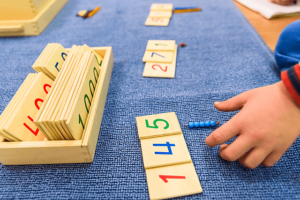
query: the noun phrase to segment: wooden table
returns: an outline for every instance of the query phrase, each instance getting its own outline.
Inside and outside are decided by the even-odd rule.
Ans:
[[[276,43],[281,32],[287,25],[295,21],[300,19],[300,16],[289,17],[285,18],[281,18],[269,20],[263,17],[257,13],[251,10],[239,3],[235,1],[234,2],[236,5],[241,11],[256,30],[270,49],[274,51],[276,44]]]

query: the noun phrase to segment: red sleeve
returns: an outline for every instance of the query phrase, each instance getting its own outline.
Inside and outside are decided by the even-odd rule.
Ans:
[[[300,105],[300,68],[299,64],[298,64],[293,67],[281,73],[281,78],[285,86],[297,104]]]

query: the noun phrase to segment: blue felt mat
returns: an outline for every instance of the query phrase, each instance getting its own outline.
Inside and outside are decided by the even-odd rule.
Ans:
[[[94,162],[89,164],[40,165],[30,166],[0,166],[0,198],[46,198],[85,199],[89,198],[106,199],[148,199],[148,191],[135,118],[139,116],[175,111],[177,115],[199,178],[203,188],[203,193],[181,198],[192,199],[251,198],[274,199],[283,199],[300,198],[300,139],[295,143],[275,166],[271,168],[259,167],[254,170],[246,169],[237,162],[230,163],[221,159],[218,155],[218,147],[210,148],[206,146],[204,140],[215,129],[209,128],[191,130],[183,126],[187,121],[202,120],[217,120],[222,124],[229,120],[235,113],[221,113],[212,106],[215,100],[224,100],[250,89],[271,84],[280,80],[272,54],[240,12],[230,0],[164,1],[173,3],[174,7],[185,6],[198,6],[202,8],[202,12],[178,14],[174,14],[168,27],[148,27],[144,26],[152,1],[115,0],[103,1],[87,1],[71,0],[41,35],[36,37],[0,38],[0,59],[1,63],[0,86],[0,111],[4,109],[29,72],[33,72],[31,66],[48,43],[53,42],[61,43],[65,47],[86,44],[92,47],[103,46],[113,46],[115,63],[113,71]],[[142,59],[148,39],[176,40],[177,43],[186,42],[187,48],[178,48],[176,75],[174,79],[142,78],[144,66]],[[96,8],[99,4],[103,8],[92,18],[84,20],[75,16],[79,10]]]

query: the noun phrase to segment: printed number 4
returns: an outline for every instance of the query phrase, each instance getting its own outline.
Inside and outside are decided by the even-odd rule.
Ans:
[[[157,124],[157,122],[161,121],[165,123],[167,125],[163,128],[165,129],[168,129],[169,128],[169,124],[166,120],[162,119],[156,119],[153,121],[153,125],[155,126],[150,126],[148,121],[146,118],[145,123],[146,121],[146,127],[149,128],[153,128],[158,129],[159,128]]]

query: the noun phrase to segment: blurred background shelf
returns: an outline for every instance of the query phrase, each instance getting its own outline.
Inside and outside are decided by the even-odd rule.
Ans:
[[[55,17],[68,1],[69,0],[6,0],[0,0],[0,36],[21,36],[38,35],[43,32],[43,31]]]
[[[300,16],[296,16],[283,18],[277,18],[269,20],[263,17],[259,14],[253,11],[239,3],[235,1],[234,2],[235,4],[240,10],[262,38],[268,47],[273,51],[274,51],[278,38],[283,29],[289,24],[300,19]]]

